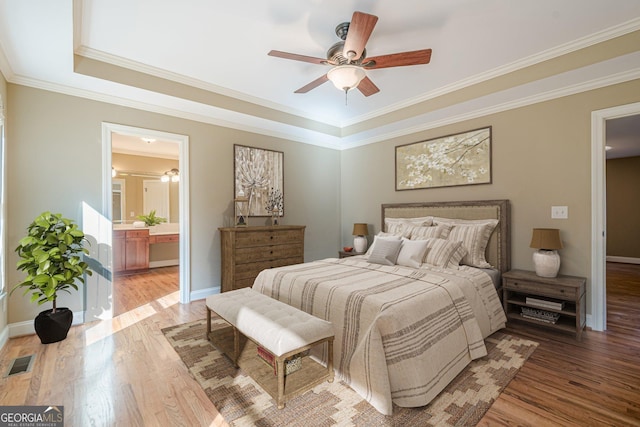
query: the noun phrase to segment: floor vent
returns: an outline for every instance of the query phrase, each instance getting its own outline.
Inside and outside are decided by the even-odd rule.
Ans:
[[[19,357],[13,360],[7,373],[4,377],[8,377],[26,372],[30,372],[35,358],[35,355],[32,354],[27,356]]]

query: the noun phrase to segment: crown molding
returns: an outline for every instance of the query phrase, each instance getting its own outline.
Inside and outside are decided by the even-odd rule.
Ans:
[[[502,103],[437,120],[427,120],[424,124],[408,127],[398,130],[385,133],[378,133],[373,137],[360,139],[356,141],[343,143],[342,150],[350,149],[393,139],[456,123],[531,105],[600,88],[633,80],[640,78],[640,68],[631,70],[591,80],[573,85],[551,90],[515,100]]]
[[[435,90],[401,102],[393,104],[365,115],[346,120],[341,123],[342,127],[350,126],[412,106],[489,80],[568,54],[636,31],[640,30],[640,18],[635,18],[624,23],[572,41],[491,70],[487,71],[439,88]]]
[[[334,120],[331,120],[326,117],[315,117],[308,114],[307,112],[289,107],[244,93],[210,83],[194,78],[155,67],[97,50],[81,45],[74,52],[76,55],[97,61],[105,63],[168,80],[195,88],[236,99],[280,112],[297,116],[336,127],[340,127],[340,123]]]

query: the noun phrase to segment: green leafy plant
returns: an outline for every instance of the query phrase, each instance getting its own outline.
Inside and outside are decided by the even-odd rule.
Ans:
[[[167,222],[166,218],[156,216],[156,210],[151,210],[149,214],[147,215],[140,215],[136,218],[143,221],[144,221],[146,226],[154,226],[163,223]]]
[[[61,214],[55,214],[47,211],[40,214],[27,228],[29,234],[20,240],[19,245],[15,250],[21,259],[17,264],[17,269],[27,273],[25,280],[18,284],[12,289],[11,293],[20,288],[25,288],[24,295],[31,292],[31,302],[37,302],[39,306],[50,301],[54,304],[52,312],[56,312],[56,303],[58,292],[63,291],[71,294],[70,288],[78,290],[77,282],[84,283],[84,274],[91,275],[92,273],[87,263],[82,260],[82,254],[88,254],[88,250],[83,245],[86,239],[84,234],[73,220],[63,218]]]

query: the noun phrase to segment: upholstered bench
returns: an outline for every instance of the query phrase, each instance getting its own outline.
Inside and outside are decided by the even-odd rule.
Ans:
[[[276,362],[277,388],[262,387],[276,400],[278,409],[282,409],[287,401],[307,391],[325,380],[332,382],[334,377],[333,366],[333,344],[334,334],[332,324],[249,288],[243,288],[228,292],[212,295],[206,298],[207,312],[207,338],[216,345],[215,336],[212,332],[211,317],[213,312],[233,327],[233,356],[228,354],[237,368],[240,355],[240,333],[273,355]],[[327,343],[327,362],[326,369],[301,370],[294,373],[298,380],[295,387],[287,387],[288,378],[285,378],[285,360],[322,343]],[[320,366],[309,358],[306,363]],[[248,374],[257,380],[249,371]]]

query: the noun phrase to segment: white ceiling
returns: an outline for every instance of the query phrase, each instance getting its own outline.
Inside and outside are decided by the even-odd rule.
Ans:
[[[482,83],[500,79],[512,73],[640,29],[640,0],[591,0],[412,0],[380,1],[346,0],[270,0],[251,2],[215,2],[204,0],[120,0],[100,1],[78,0],[0,0],[0,71],[11,82],[266,134],[339,149],[352,147],[539,100],[640,77],[640,50],[546,75],[484,95],[434,107],[430,102]],[[367,55],[373,56],[427,48],[433,49],[431,64],[368,71],[368,75],[382,92],[365,98],[359,91],[349,92],[348,99],[328,82],[306,94],[293,94],[295,90],[326,73],[329,67],[267,56],[271,49],[323,58],[327,49],[338,40],[333,30],[340,22],[349,21],[354,9],[380,17],[367,45]]]

